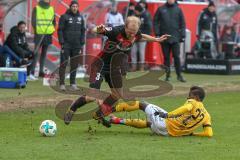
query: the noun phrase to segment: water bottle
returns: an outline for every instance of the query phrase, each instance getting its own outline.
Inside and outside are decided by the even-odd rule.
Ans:
[[[9,56],[7,56],[6,61],[6,67],[10,67],[11,65],[11,61]]]
[[[38,62],[36,65],[35,72],[34,76],[37,77],[39,76],[39,72],[40,66]]]
[[[49,86],[50,84],[50,74],[49,70],[45,69],[44,70],[44,74],[45,72],[43,79],[43,85],[45,86]]]

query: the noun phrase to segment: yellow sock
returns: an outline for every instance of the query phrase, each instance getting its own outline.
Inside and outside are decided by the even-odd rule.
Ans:
[[[124,102],[117,104],[115,108],[116,110],[116,112],[127,111],[128,112],[136,110],[140,109],[139,108],[139,101],[133,101],[129,102]]]
[[[136,119],[126,119],[125,121],[125,125],[130,126],[137,128],[147,128],[147,121],[146,120]]]

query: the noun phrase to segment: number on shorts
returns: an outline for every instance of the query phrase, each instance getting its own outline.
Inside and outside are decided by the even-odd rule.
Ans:
[[[100,80],[101,74],[99,73],[97,73],[96,80]]]

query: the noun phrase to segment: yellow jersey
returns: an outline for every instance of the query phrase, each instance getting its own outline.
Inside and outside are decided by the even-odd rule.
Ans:
[[[179,136],[188,135],[192,134],[194,130],[201,126],[206,127],[211,127],[211,118],[209,114],[205,108],[202,102],[197,101],[193,99],[188,99],[184,105],[171,112],[168,113],[168,117],[170,117],[166,119],[166,123],[168,132],[171,136]]]

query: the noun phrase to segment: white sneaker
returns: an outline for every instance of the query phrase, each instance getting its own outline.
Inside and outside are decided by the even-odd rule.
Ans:
[[[28,77],[29,82],[30,81],[35,81],[39,79],[34,76],[35,75],[30,74]]]
[[[79,89],[76,84],[72,84],[72,86],[71,84],[69,90],[74,91],[78,91]]]
[[[60,85],[60,90],[62,91],[66,91],[66,89],[65,85]]]

